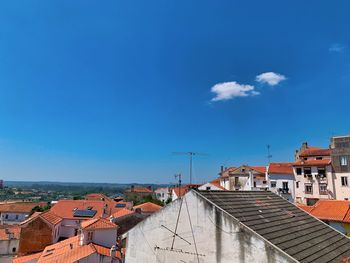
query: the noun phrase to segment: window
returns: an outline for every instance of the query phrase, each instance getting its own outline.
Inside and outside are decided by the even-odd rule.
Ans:
[[[19,216],[17,215],[16,214],[15,219],[18,220]]]
[[[340,165],[343,166],[347,166],[348,164],[347,156],[340,156]]]
[[[88,241],[92,241],[93,236],[93,232],[89,231],[91,232],[88,232],[88,238],[87,236]]]
[[[211,187],[209,186],[205,188],[207,189],[205,190],[211,190]]]
[[[327,194],[327,184],[320,184],[319,187],[320,194]]]
[[[17,252],[16,251],[16,247],[13,247],[12,250],[13,253]]]
[[[321,177],[325,177],[326,173],[325,170],[326,169],[322,167],[320,168],[321,167],[317,168],[318,170],[318,175]]]
[[[304,156],[303,160],[307,160],[309,158],[305,157]]]
[[[276,188],[276,181],[271,181],[271,188]]]
[[[7,213],[5,216],[5,219],[9,219],[7,218],[9,217]]]
[[[296,184],[296,188],[299,188],[299,181],[297,181]]]
[[[304,175],[308,175],[308,176],[312,174],[311,171],[311,167],[305,167],[304,170]]]
[[[316,160],[322,160],[324,158],[320,157],[316,157]]]
[[[284,190],[288,190],[288,182],[282,182],[282,187]]]
[[[349,199],[348,198],[344,198],[344,200],[348,201]]]
[[[305,184],[305,193],[308,194],[312,194],[313,190],[312,184]]]
[[[302,173],[302,168],[296,168],[296,173],[297,175],[301,175]]]
[[[341,182],[342,186],[348,186],[348,178],[346,176],[342,176],[341,178]]]

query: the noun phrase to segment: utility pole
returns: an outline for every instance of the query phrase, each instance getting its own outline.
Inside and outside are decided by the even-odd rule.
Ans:
[[[185,155],[189,156],[189,170],[190,180],[190,184],[192,184],[192,177],[193,173],[192,169],[193,163],[193,156],[198,155],[206,155],[206,154],[194,152],[188,151],[190,152],[173,152],[173,154],[178,155]]]

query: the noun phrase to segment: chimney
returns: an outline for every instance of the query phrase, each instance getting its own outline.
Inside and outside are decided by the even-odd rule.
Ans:
[[[79,245],[82,246],[84,245],[84,234],[82,230],[80,230],[79,241]]]
[[[115,258],[116,256],[116,250],[117,250],[115,245],[113,245],[110,249],[110,257]]]

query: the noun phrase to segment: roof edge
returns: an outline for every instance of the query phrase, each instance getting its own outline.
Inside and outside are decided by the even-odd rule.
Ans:
[[[200,191],[192,189],[191,191],[195,192],[197,194],[202,198],[210,203],[222,211],[230,217],[234,219],[238,224],[253,234],[257,236],[263,240],[272,247],[279,251],[280,252],[285,255],[290,259],[295,262],[300,262],[294,258],[278,247],[265,238],[249,227],[244,224],[235,217],[208,199],[207,198],[200,194]]]

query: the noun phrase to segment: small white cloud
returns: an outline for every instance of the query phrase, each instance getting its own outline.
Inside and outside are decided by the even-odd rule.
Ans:
[[[271,86],[274,86],[278,84],[282,81],[286,79],[287,78],[283,75],[277,73],[271,72],[266,72],[261,74],[257,76],[256,77],[256,81],[260,83],[265,83]]]
[[[340,52],[344,51],[345,47],[345,46],[338,43],[335,43],[331,45],[329,49],[330,52]]]
[[[248,85],[240,84],[234,81],[230,82],[218,83],[211,88],[211,92],[215,93],[216,95],[212,100],[212,101],[216,101],[227,100],[232,99],[236,97],[243,97],[259,95],[260,93],[256,91],[255,92],[255,87],[251,85]]]

